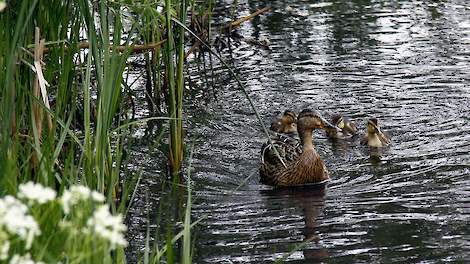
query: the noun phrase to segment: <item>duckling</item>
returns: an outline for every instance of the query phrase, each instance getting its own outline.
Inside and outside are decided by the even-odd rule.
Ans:
[[[329,128],[334,126],[324,119],[320,114],[309,109],[305,109],[299,114],[297,126],[300,142],[285,141],[277,139],[273,140],[272,144],[266,143],[262,148],[260,168],[260,182],[268,185],[281,187],[290,186],[295,186],[322,182],[329,179],[329,173],[322,159],[315,149],[313,143],[313,129],[322,129]],[[274,146],[282,159],[282,161],[273,149]]]
[[[356,134],[357,130],[357,127],[355,122],[346,117],[342,115],[333,115],[332,120],[331,118],[331,123],[337,127],[330,128],[326,128],[325,131],[327,136],[332,139],[344,139],[352,137]]]
[[[278,118],[271,122],[271,124],[270,129],[278,133],[282,133],[291,134],[297,132],[297,118],[295,112],[294,112],[290,110],[286,110],[283,114],[281,118]]]
[[[363,135],[363,137],[361,141],[362,144],[367,145],[371,147],[378,147],[376,148],[384,147],[390,144],[391,142],[388,136],[382,132],[378,124],[378,122],[377,118],[370,118],[367,122],[367,133]]]

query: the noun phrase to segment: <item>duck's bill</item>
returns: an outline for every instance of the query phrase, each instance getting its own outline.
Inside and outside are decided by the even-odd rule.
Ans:
[[[375,131],[377,133],[382,133],[379,127],[375,125],[375,123],[369,120],[368,123],[367,121],[368,126],[372,127]]]
[[[375,133],[379,134],[383,134],[383,133],[380,128],[381,127],[379,127],[372,123],[369,124],[374,128]]]

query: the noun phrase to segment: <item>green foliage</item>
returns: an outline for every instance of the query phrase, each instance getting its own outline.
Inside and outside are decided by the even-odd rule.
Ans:
[[[169,141],[168,160],[178,184],[181,180],[179,174],[183,161],[183,93],[185,85],[185,29],[174,23],[173,18],[186,23],[187,9],[196,10],[196,2],[192,1],[190,7],[185,0],[148,1],[126,1],[53,0],[49,1],[27,0],[11,0],[6,7],[0,2],[0,94],[0,197],[16,194],[21,183],[32,181],[51,188],[60,194],[73,185],[79,183],[103,194],[113,213],[127,213],[130,198],[138,181],[134,174],[123,168],[126,139],[137,121],[129,118],[124,107],[124,92],[131,86],[124,77],[132,51],[131,44],[137,43],[150,44],[166,40],[162,47],[157,45],[153,52],[147,51],[147,77],[150,83],[149,98],[153,112],[145,122],[167,119],[169,123]],[[106,262],[124,262],[123,245],[114,249],[99,246],[91,237],[77,237],[77,242],[71,243],[59,226],[62,220],[81,221],[80,213],[91,213],[91,207],[81,206],[75,214],[68,216],[58,212],[59,204],[52,202],[30,210],[41,226],[42,233],[32,250],[39,259],[51,262],[62,259],[56,256],[67,255],[65,262],[83,263]],[[189,193],[184,215],[184,232],[175,234],[170,232],[171,236],[163,246],[157,243],[149,253],[148,261],[157,262],[166,256],[169,263],[177,255],[175,243],[181,240],[185,241],[181,258],[186,264],[191,262],[190,230],[196,222],[190,223],[191,197]],[[89,48],[84,50],[78,46],[85,37]],[[45,49],[41,57],[41,50],[41,40],[45,40]],[[212,8],[211,0],[208,9]],[[166,86],[168,93],[163,92]]]
[[[60,262],[71,263],[113,263],[111,251],[122,249],[127,243],[124,238],[125,226],[120,215],[114,216],[109,213],[109,206],[102,203],[106,200],[103,195],[82,186],[75,185],[65,191],[61,197],[56,197],[56,192],[50,188],[45,188],[41,185],[30,182],[19,186],[18,199],[8,195],[0,200],[0,246],[1,250],[0,261],[10,260],[11,263],[16,258],[32,259],[38,263],[56,263]]]

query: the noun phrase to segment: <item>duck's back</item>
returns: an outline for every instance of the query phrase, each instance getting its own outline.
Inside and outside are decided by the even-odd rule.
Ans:
[[[277,142],[274,145],[283,161],[281,161],[272,149],[273,146],[266,145],[262,154],[263,159],[260,168],[260,181],[261,183],[273,186],[289,186],[302,185],[321,182],[329,178],[328,170],[316,151],[314,149],[303,151],[299,144],[295,145]]]

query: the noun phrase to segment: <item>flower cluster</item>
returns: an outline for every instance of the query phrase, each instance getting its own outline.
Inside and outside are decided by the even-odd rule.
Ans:
[[[19,185],[19,189],[18,196],[20,199],[27,200],[30,204],[35,202],[39,204],[44,204],[55,199],[56,197],[56,193],[53,189],[46,187],[42,186],[41,184],[37,184],[32,182],[28,182],[28,183]]]
[[[127,242],[124,237],[124,233],[128,228],[123,224],[123,220],[121,215],[114,216],[110,213],[108,204],[101,204],[105,201],[105,197],[100,193],[91,190],[84,186],[77,185],[72,187],[64,192],[60,200],[61,200],[62,207],[65,214],[69,214],[74,206],[81,204],[87,201],[90,201],[95,204],[93,208],[96,208],[91,216],[86,220],[86,227],[82,230],[88,234],[95,234],[110,243],[112,249],[114,249],[118,246],[127,246]],[[65,222],[61,225],[66,226],[71,224]]]
[[[15,254],[11,259],[9,263],[10,264],[44,264],[44,262],[35,262],[31,257],[29,254],[27,254],[23,256],[17,255]]]
[[[39,244],[33,244],[44,240],[40,233],[44,223],[50,226],[54,224],[61,229],[62,238],[72,237],[81,241],[92,241],[97,237],[108,246],[103,250],[111,250],[119,246],[126,247],[127,243],[124,234],[127,228],[123,223],[122,215],[112,215],[103,195],[84,186],[78,185],[72,186],[59,197],[53,189],[31,182],[19,185],[18,199],[10,195],[0,198],[0,263],[8,261],[13,264],[43,264],[43,262],[36,262],[31,256],[40,258],[44,251]],[[57,257],[59,261],[67,253],[65,248],[57,251],[61,254]],[[36,255],[34,251],[39,248],[40,253]],[[43,234],[47,237],[54,236],[54,234]],[[14,254],[19,252],[27,253],[22,255]],[[51,229],[45,227],[44,232]],[[19,246],[21,250],[17,251]],[[61,208],[56,205],[60,204]]]
[[[102,205],[96,210],[91,218],[87,221],[87,225],[90,230],[95,233],[102,238],[110,242],[112,248],[114,248],[118,245],[123,246],[127,246],[127,242],[124,237],[124,233],[128,228],[123,224],[123,220],[121,215],[114,216],[110,214],[109,209],[107,205]]]
[[[26,249],[29,249],[31,247],[34,237],[35,237],[41,234],[38,224],[32,216],[28,214],[28,207],[18,200],[12,196],[8,195],[1,199],[0,200],[0,231],[6,231],[10,235],[17,235],[21,239],[26,242]],[[3,247],[9,247],[4,244],[2,246],[2,251],[5,250]]]
[[[71,207],[78,204],[83,201],[90,200],[96,202],[101,203],[105,201],[105,197],[100,193],[93,191],[86,187],[81,185],[75,185],[70,187],[70,189],[65,191],[64,192],[61,198],[61,201],[63,209],[66,214],[70,214]]]

